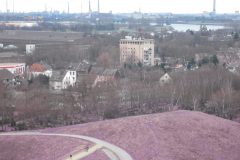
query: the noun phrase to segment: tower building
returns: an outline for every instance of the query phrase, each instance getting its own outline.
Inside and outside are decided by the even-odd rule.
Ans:
[[[135,38],[128,36],[124,38],[126,39],[121,39],[120,42],[120,63],[121,65],[128,64],[136,64],[140,63],[144,65],[145,66],[154,66],[154,40],[152,39]]]
[[[216,13],[216,0],[213,0],[213,13]]]
[[[98,13],[100,13],[100,0],[98,0]]]
[[[70,12],[70,4],[68,0],[68,15]]]
[[[89,14],[93,13],[92,12],[91,5],[91,0],[89,0]]]
[[[9,13],[8,4],[8,0],[6,0],[6,13]]]

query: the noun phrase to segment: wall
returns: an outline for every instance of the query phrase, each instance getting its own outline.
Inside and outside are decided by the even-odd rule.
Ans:
[[[75,71],[71,71],[73,70],[69,71],[71,70],[67,71],[67,72],[64,78],[62,83],[63,89],[65,89],[71,86],[75,86],[76,84],[77,76],[77,72]]]
[[[0,69],[6,69],[10,72],[16,76],[20,76],[24,75],[25,71],[25,67],[26,65],[25,63],[13,64],[7,64],[4,63],[0,64]]]
[[[26,54],[28,55],[29,54],[33,54],[34,53],[36,49],[36,45],[34,44],[26,44]]]
[[[126,39],[122,39],[121,41],[120,39],[120,62],[122,66],[126,61],[127,63],[128,58],[132,57],[132,63],[137,63],[140,61],[142,64],[147,65],[153,66],[154,64],[154,40],[149,39],[143,40],[142,39],[138,40],[133,40],[135,39],[130,40]],[[150,62],[144,64],[144,51],[151,49]]]

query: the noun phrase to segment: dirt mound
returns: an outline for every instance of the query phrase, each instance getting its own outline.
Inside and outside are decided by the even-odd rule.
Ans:
[[[62,133],[86,135],[107,141],[120,147],[127,151],[132,156],[134,160],[240,160],[240,124],[238,123],[205,114],[199,112],[179,111],[165,113],[132,117],[118,119],[71,126],[59,128],[42,130],[41,132],[52,133]],[[103,154],[95,154],[99,156],[93,156],[83,159],[90,160],[105,159]],[[2,157],[2,149],[5,143],[3,138],[1,139],[0,148],[0,157]]]
[[[5,136],[1,137],[0,135],[0,160],[55,160],[62,159],[69,156],[69,154],[70,154],[77,150],[84,150],[84,147],[88,145],[92,145],[91,143],[81,140],[70,138],[59,137],[41,136]]]

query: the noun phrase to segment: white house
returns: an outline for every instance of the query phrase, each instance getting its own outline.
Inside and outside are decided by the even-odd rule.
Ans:
[[[33,76],[34,77],[36,77],[40,75],[44,75],[50,78],[52,75],[52,71],[53,73],[52,67],[45,63],[41,62],[40,63],[36,63],[32,64],[29,68],[30,72]]]
[[[65,75],[63,79],[63,89],[65,89],[71,86],[73,86],[71,87],[75,86],[77,77],[77,75],[76,71],[68,70]]]
[[[72,70],[68,70],[66,71],[53,71],[52,78],[51,76],[49,85],[51,90],[59,90],[66,89],[70,87],[72,87],[76,85],[77,76],[77,72]]]
[[[36,49],[36,45],[34,44],[26,44],[26,53],[27,55],[32,54],[34,53]]]
[[[111,82],[115,83],[115,82],[120,76],[120,74],[118,70],[116,69],[106,69],[100,74],[98,74],[92,86],[94,88],[98,83],[103,82]]]
[[[169,84],[172,80],[172,78],[168,75],[170,74],[166,73],[161,77],[160,78],[159,82],[160,84],[161,85]]]

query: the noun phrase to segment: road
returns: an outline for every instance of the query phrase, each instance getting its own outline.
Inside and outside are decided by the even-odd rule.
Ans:
[[[93,149],[92,153],[93,153],[98,149],[100,148],[104,148],[104,150],[103,150],[106,154],[111,160],[133,160],[133,158],[124,150],[120,148],[119,147],[102,140],[100,140],[96,138],[85,136],[78,135],[62,134],[49,133],[33,132],[11,132],[9,133],[4,133],[0,134],[0,136],[58,136],[63,137],[74,138],[88,141],[96,144],[99,147],[95,147],[96,149]],[[74,157],[71,159],[74,160]],[[83,155],[82,159],[84,157]],[[81,154],[80,152],[79,154]]]
[[[98,150],[103,148],[102,147],[101,145],[96,145],[90,148],[85,150],[86,151],[79,152],[75,154],[74,153],[70,159],[70,157],[65,160],[80,160],[92,154]]]

